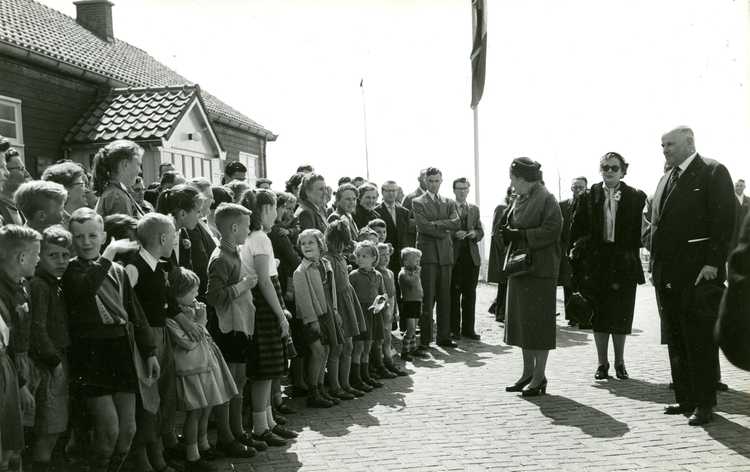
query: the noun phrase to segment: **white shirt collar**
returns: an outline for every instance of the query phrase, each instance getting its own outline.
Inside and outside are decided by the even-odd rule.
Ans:
[[[434,194],[428,191],[425,191],[425,192],[430,198],[434,200],[438,200],[438,198],[437,194]]]
[[[159,259],[155,258],[152,254],[142,247],[139,251],[139,254],[144,260],[151,269],[153,271],[155,271],[159,262]]]
[[[697,152],[694,152],[693,154],[686,159],[678,166],[680,170],[680,173],[684,173],[688,166],[690,165],[697,155]]]

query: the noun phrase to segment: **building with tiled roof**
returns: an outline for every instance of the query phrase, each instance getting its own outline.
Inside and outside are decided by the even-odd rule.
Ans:
[[[193,162],[197,157],[209,161],[213,179],[223,166],[223,159],[239,160],[248,166],[250,178],[266,175],[266,142],[275,140],[277,135],[159,62],[144,51],[114,37],[112,5],[108,0],[85,0],[76,2],[77,18],[72,18],[33,0],[0,0],[0,135],[7,136],[22,154],[30,173],[37,175],[50,163],[64,157],[73,157],[89,165],[88,159],[82,154],[120,136],[139,136],[139,141],[146,143],[159,162],[172,162],[187,176],[204,175],[203,166]],[[174,112],[189,103],[190,110],[207,117],[205,124],[191,117],[188,121],[203,128],[181,136],[174,131],[190,113],[176,117]],[[218,147],[212,155],[195,156],[196,141],[185,140],[187,135],[209,137],[206,148]],[[115,120],[128,129],[113,129]],[[150,176],[144,164],[144,176],[148,182]],[[129,100],[142,100],[133,105]],[[128,95],[121,89],[131,89]]]

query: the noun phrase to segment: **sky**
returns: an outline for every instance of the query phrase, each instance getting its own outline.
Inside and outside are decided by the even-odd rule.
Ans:
[[[393,178],[409,192],[415,188],[419,169],[430,165],[442,168],[445,182],[442,193],[451,196],[450,181],[467,175],[474,185],[473,126],[470,98],[471,0],[115,0],[113,11],[115,36],[139,47],[280,136],[267,147],[268,174],[278,190],[299,164],[310,163],[334,185],[340,176],[366,176],[362,78],[364,83],[370,180],[379,183]],[[486,222],[505,193],[511,159],[526,155],[540,162],[549,189],[567,199],[570,179],[581,174],[596,182],[599,158],[608,151],[618,151],[631,163],[626,182],[652,194],[662,172],[661,135],[679,124],[693,127],[699,152],[727,164],[733,178],[750,178],[750,95],[747,89],[750,76],[749,1],[739,0],[488,0],[488,66],[484,97],[479,105],[480,206]],[[46,4],[74,17],[75,7],[69,0],[41,0]]]

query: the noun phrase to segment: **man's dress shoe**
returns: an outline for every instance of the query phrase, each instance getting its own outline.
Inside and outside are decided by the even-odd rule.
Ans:
[[[694,412],[694,407],[689,405],[677,404],[669,405],[664,409],[664,414],[671,415],[688,414]]]
[[[697,407],[689,418],[688,424],[692,426],[698,426],[703,425],[709,423],[712,419],[713,414],[711,407]]]

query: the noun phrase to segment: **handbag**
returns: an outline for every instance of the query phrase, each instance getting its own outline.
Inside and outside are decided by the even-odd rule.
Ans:
[[[502,270],[503,274],[509,277],[512,276],[522,275],[529,272],[531,269],[532,263],[532,259],[530,251],[528,248],[517,249],[513,249],[513,245],[511,242],[506,253]]]

